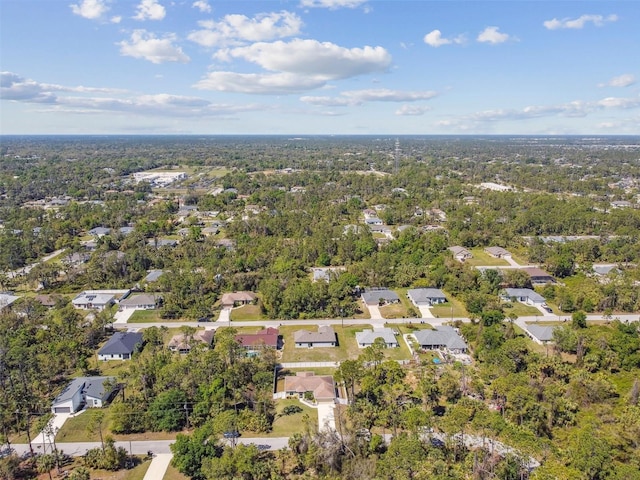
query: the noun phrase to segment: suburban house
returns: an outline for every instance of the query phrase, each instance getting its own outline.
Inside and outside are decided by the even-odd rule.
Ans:
[[[536,267],[529,267],[521,269],[529,275],[531,279],[531,283],[534,285],[544,285],[548,283],[557,283],[553,276],[541,269]]]
[[[472,258],[472,253],[465,248],[460,246],[453,246],[448,248],[452,252],[455,259],[462,262],[468,259]]]
[[[170,351],[182,354],[186,354],[190,352],[194,344],[201,343],[206,345],[209,347],[212,345],[214,336],[214,330],[199,330],[189,337],[183,333],[175,335],[169,341],[167,346]]]
[[[384,342],[387,348],[396,348],[400,346],[396,338],[395,332],[389,328],[379,328],[381,329],[368,330],[364,330],[355,334],[356,340],[359,348],[364,348],[373,345],[377,338],[381,338]]]
[[[330,326],[319,326],[317,332],[314,332],[306,330],[299,330],[294,333],[295,348],[329,347],[333,347],[337,345],[337,338],[334,329]]]
[[[535,306],[542,306],[546,304],[545,298],[533,290],[524,288],[505,288],[504,291],[503,299],[508,300],[515,298],[519,302]]]
[[[542,345],[547,343],[553,341],[553,332],[556,327],[552,326],[539,325],[533,324],[526,324],[526,328],[525,332],[531,339],[537,343]]]
[[[430,288],[420,288],[418,289],[411,289],[407,291],[407,296],[415,306],[419,307],[422,306],[429,306],[446,302],[446,298],[444,294],[440,289]]]
[[[0,310],[4,309],[3,308],[7,307],[17,300],[19,297],[6,292],[2,292],[4,293],[0,293]]]
[[[111,229],[106,227],[96,227],[88,231],[88,234],[96,238],[100,238],[104,236],[109,235],[111,231]]]
[[[382,305],[395,303],[399,303],[400,299],[398,295],[394,292],[388,289],[382,288],[372,288],[364,291],[361,296],[363,300],[366,305]]]
[[[147,276],[142,280],[145,282],[153,282],[158,281],[159,277],[164,273],[163,270],[149,270]]]
[[[123,300],[119,301],[119,306],[120,310],[126,310],[130,309],[139,310],[144,310],[155,309],[161,299],[153,294],[138,294],[136,295],[132,295]]]
[[[157,248],[165,247],[175,247],[178,245],[178,241],[174,239],[161,238],[157,238],[155,239],[149,239],[148,242],[149,246]]]
[[[72,380],[65,388],[54,400],[52,404],[51,410],[53,414],[64,413],[74,413],[85,407],[102,407],[112,398],[117,389],[115,382],[115,377],[97,376],[92,377],[79,377]],[[107,388],[107,384],[110,384],[110,388]]]
[[[483,250],[487,253],[487,254],[495,258],[500,258],[511,257],[511,253],[505,249],[501,247],[488,247]]]
[[[257,295],[255,293],[247,291],[237,291],[239,292],[225,293],[222,296],[221,303],[223,308],[230,308],[238,306],[246,305],[255,303],[257,299]]]
[[[62,300],[63,297],[56,295],[47,295],[44,294],[40,295],[36,295],[35,300],[42,305],[47,308],[54,308],[57,302]]]
[[[72,301],[73,306],[78,309],[93,309],[101,311],[115,303],[115,298],[113,294],[109,293],[101,293],[94,291],[85,291],[77,295]]]
[[[143,335],[139,332],[116,332],[111,337],[98,352],[98,360],[104,361],[111,360],[130,360],[133,354],[141,349],[143,342]]]
[[[433,330],[428,329],[416,331],[412,334],[421,349],[430,350],[443,349],[454,354],[467,353],[468,347],[463,339],[452,326],[439,326]]]
[[[259,331],[255,334],[240,334],[235,336],[236,341],[238,341],[242,347],[250,351],[260,349],[267,347],[275,348],[276,349],[280,347],[279,329],[269,327]]]
[[[592,267],[594,275],[602,277],[608,275],[612,272],[619,273],[620,271],[618,267],[614,264],[602,264],[600,265],[593,265]]]
[[[308,393],[312,393],[315,401],[333,401],[336,397],[336,391],[334,379],[331,375],[316,376],[313,372],[299,372],[294,376],[289,376],[285,377],[285,382],[284,389],[287,396],[294,396],[302,398]]]
[[[384,223],[380,218],[376,217],[369,217],[365,219],[366,226],[367,225],[372,226],[379,225],[383,225]]]
[[[201,230],[201,234],[206,237],[211,236],[218,234],[219,230],[219,227],[215,226],[210,226],[206,227]]]

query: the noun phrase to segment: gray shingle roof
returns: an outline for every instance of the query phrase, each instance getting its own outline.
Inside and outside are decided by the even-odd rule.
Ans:
[[[136,349],[139,344],[141,345],[143,341],[143,337],[142,333],[136,332],[116,332],[105,344],[98,352],[101,355],[113,355],[132,354]]]
[[[551,341],[553,340],[553,332],[556,327],[550,326],[539,325],[531,324],[527,324],[527,331],[533,336],[542,342]]]
[[[73,379],[55,399],[53,403],[54,405],[71,400],[78,390],[82,390],[85,396],[102,399],[111,392],[105,392],[104,383],[108,380],[115,380],[115,377],[99,376],[94,376],[92,377],[80,377]]]
[[[334,329],[330,326],[318,326],[318,332],[314,332],[306,330],[299,330],[294,333],[294,341],[297,343],[328,343],[326,342],[335,343],[336,341],[336,337]]]
[[[382,299],[386,302],[399,302],[400,300],[396,293],[388,289],[368,289],[361,295],[366,304],[378,304],[380,299]]]
[[[430,303],[432,299],[446,298],[444,294],[440,289],[428,288],[420,288],[418,289],[412,289],[408,290],[407,295],[416,303]]]
[[[356,332],[356,340],[359,345],[366,345],[373,344],[377,338],[382,338],[386,344],[396,344],[398,343],[394,334],[393,330],[386,328],[382,328],[374,331],[370,330],[364,330],[360,332]]]
[[[506,296],[510,297],[514,297],[518,298],[525,297],[533,302],[538,303],[545,303],[545,298],[533,290],[524,288],[505,288],[505,292]]]
[[[448,326],[440,326],[434,330],[420,330],[413,333],[416,339],[421,346],[444,346],[451,350],[456,349],[467,349],[468,347],[464,341],[452,327]]]

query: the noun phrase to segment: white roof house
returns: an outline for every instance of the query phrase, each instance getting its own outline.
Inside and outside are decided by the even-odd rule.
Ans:
[[[539,344],[544,344],[553,341],[553,332],[556,327],[547,325],[526,324],[526,329],[525,331],[530,338],[534,341]]]
[[[0,293],[0,310],[10,305],[18,299],[20,297],[11,294],[9,293]]]
[[[364,330],[355,334],[356,340],[360,349],[373,345],[377,338],[382,338],[385,343],[387,348],[392,348],[399,347],[399,345],[393,330],[389,328],[380,328],[382,329],[370,330]]]
[[[449,249],[457,260],[462,261],[472,258],[472,255],[470,251],[465,248],[461,246],[451,246],[453,247],[449,247]]]
[[[89,292],[85,291],[77,295],[72,301],[73,307],[80,309],[91,309],[102,310],[114,303],[115,299],[113,294],[105,293]]]

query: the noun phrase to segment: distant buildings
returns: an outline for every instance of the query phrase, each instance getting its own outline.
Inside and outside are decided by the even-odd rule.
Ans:
[[[156,187],[164,187],[176,181],[188,178],[185,172],[161,171],[146,171],[144,172],[137,172],[133,174],[135,182],[138,183],[145,181]]]

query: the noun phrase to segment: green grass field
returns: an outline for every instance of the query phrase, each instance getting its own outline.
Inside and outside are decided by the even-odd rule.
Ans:
[[[431,313],[437,318],[449,318],[468,317],[468,313],[465,308],[463,304],[460,300],[453,298],[450,294],[446,294],[448,301],[442,304],[439,304],[431,308]]]
[[[506,260],[495,258],[489,255],[485,252],[483,248],[474,248],[469,250],[473,256],[472,258],[464,262],[472,266],[508,266],[509,264]]]
[[[156,322],[167,321],[160,318],[160,312],[157,310],[136,310],[131,316],[126,323],[152,323]]]
[[[232,321],[244,321],[261,320],[265,320],[266,318],[262,313],[259,305],[244,305],[244,306],[232,309],[230,313],[230,317]]]

